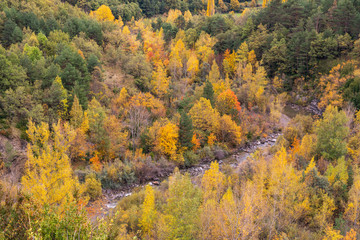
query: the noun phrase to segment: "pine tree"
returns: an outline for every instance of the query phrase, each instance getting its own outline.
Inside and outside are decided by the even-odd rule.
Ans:
[[[210,100],[212,106],[214,107],[214,92],[212,83],[209,81],[207,81],[203,90],[203,97],[209,100]]]
[[[186,149],[191,149],[193,145],[191,142],[193,134],[193,130],[192,121],[190,117],[185,113],[187,112],[182,111],[181,114],[179,126],[179,142],[181,145],[182,146],[188,148]]]
[[[50,97],[49,101],[50,105],[56,112],[59,117],[66,120],[68,104],[67,101],[68,95],[67,91],[63,86],[61,78],[57,76],[54,81],[50,89]]]

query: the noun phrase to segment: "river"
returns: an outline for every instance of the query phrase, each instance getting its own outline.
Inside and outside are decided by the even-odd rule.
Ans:
[[[253,153],[258,150],[264,150],[272,146],[276,143],[277,138],[282,134],[280,133],[274,133],[265,138],[246,144],[249,146],[240,148],[238,150],[222,159],[218,160],[220,167],[224,164],[228,164],[234,169],[238,168],[239,165],[243,162]],[[120,191],[116,193],[107,193],[105,196],[106,201],[103,207],[103,212],[109,212],[116,207],[118,201],[125,197],[131,195],[135,188],[142,187],[146,186],[148,184],[153,185],[157,185],[161,182],[157,181],[150,181],[141,185],[137,184],[130,185],[128,189]],[[193,177],[200,176],[204,174],[204,172],[210,168],[210,163],[213,161],[208,161],[196,165],[192,167],[179,170],[183,173],[189,173]]]

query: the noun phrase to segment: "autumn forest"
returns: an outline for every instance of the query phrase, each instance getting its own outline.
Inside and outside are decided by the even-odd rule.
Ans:
[[[282,240],[293,239],[360,240],[360,0],[49,0],[0,0],[0,239],[115,239],[120,240],[141,239],[145,240],[180,239],[218,240],[261,239]]]

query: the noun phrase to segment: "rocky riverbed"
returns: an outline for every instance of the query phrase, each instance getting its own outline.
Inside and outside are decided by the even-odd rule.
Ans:
[[[264,149],[273,146],[276,142],[277,138],[282,134],[280,133],[272,133],[268,137],[246,144],[246,146],[238,149],[233,153],[229,155],[223,155],[223,157],[216,159],[219,163],[220,167],[226,163],[235,169],[253,153],[259,149]],[[143,184],[131,184],[127,186],[123,189],[117,192],[116,191],[104,190],[103,194],[104,196],[104,204],[103,208],[104,212],[108,212],[112,209],[116,207],[118,201],[123,198],[131,195],[135,188],[142,187],[148,184],[153,185],[159,185],[161,181],[168,177],[167,175],[164,179],[156,179]],[[200,163],[192,167],[179,170],[183,173],[189,173],[193,177],[199,176],[203,174],[207,170],[210,168],[210,164],[214,159],[210,160],[204,160]]]

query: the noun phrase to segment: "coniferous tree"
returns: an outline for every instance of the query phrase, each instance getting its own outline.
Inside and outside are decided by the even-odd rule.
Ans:
[[[214,92],[212,83],[209,81],[207,81],[204,88],[203,93],[203,97],[209,100],[210,100],[212,106],[214,107]]]
[[[186,147],[189,149],[191,149],[193,145],[191,142],[193,134],[193,130],[192,121],[190,117],[185,113],[187,112],[182,111],[181,114],[180,122],[179,127],[179,141],[181,145],[181,146]]]

